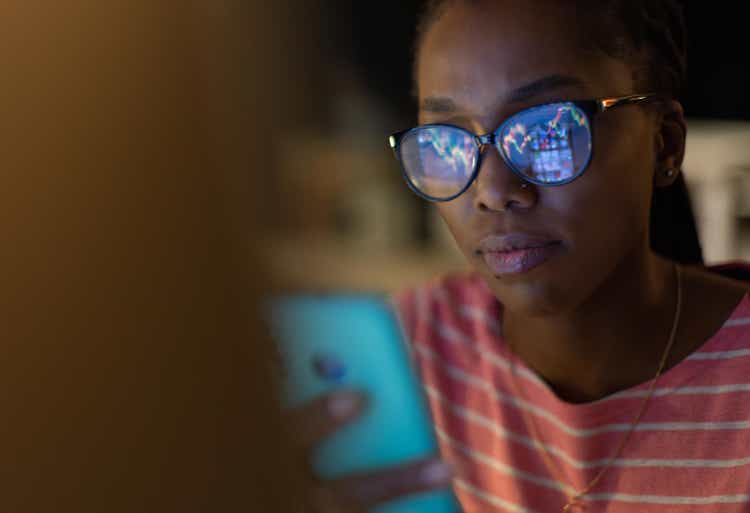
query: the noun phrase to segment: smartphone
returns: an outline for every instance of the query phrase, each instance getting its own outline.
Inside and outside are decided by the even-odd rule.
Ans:
[[[385,295],[358,293],[315,294],[300,293],[275,296],[269,303],[272,334],[278,344],[284,368],[283,399],[286,407],[293,407],[340,388],[352,388],[364,391],[368,397],[367,407],[361,416],[332,435],[317,448],[313,456],[313,470],[322,479],[334,478],[353,472],[374,470],[438,454],[438,446],[427,403],[396,314]],[[442,490],[411,495],[388,502],[374,509],[370,513],[457,513],[461,510],[451,490]]]

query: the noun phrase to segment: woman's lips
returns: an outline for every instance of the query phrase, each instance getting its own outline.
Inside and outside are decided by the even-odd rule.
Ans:
[[[541,265],[558,254],[564,246],[561,241],[545,234],[538,234],[522,232],[513,232],[504,234],[496,233],[490,234],[483,238],[479,243],[478,253],[482,255],[488,268],[496,275],[518,274],[527,272]]]
[[[544,246],[523,248],[504,251],[495,251],[491,250],[482,252],[485,262],[495,275],[525,273],[543,264],[558,254],[563,246],[558,241],[548,243]]]

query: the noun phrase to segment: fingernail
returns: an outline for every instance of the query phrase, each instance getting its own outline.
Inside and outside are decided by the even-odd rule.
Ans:
[[[448,463],[441,461],[435,461],[423,468],[420,474],[422,481],[427,485],[436,485],[449,484],[453,476],[453,469]]]
[[[357,393],[348,391],[344,391],[338,392],[329,400],[328,409],[331,416],[336,419],[342,420],[347,418],[353,414],[360,402],[359,396]]]

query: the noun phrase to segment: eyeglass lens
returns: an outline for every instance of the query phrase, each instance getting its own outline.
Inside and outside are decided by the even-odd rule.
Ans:
[[[591,132],[588,118],[584,112],[573,103],[564,102],[534,107],[520,112],[505,121],[495,134],[496,146],[513,171],[533,183],[544,185],[552,185],[569,182],[583,172],[591,157]],[[469,183],[479,162],[480,151],[476,138],[466,130],[445,125],[427,126],[411,129],[401,140],[399,146],[399,156],[407,177],[415,188],[427,196],[436,199],[447,199],[460,193]]]

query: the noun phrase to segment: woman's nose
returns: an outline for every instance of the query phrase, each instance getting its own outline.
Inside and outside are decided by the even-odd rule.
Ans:
[[[537,192],[535,186],[517,176],[507,165],[495,147],[487,146],[484,153],[478,175],[474,184],[476,193],[474,198],[475,206],[479,211],[506,211],[512,209],[529,209],[537,202]]]

